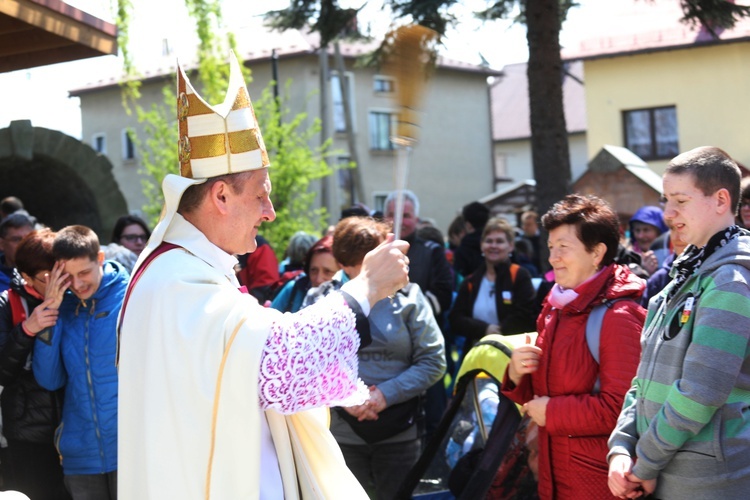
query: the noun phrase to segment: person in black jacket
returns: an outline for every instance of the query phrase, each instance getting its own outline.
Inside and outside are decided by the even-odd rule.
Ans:
[[[454,251],[454,270],[463,277],[465,277],[475,272],[478,267],[482,264],[481,236],[483,232],[485,225],[490,217],[490,211],[488,207],[481,203],[476,201],[466,205],[462,209],[462,215],[464,219],[466,229],[466,233],[461,240],[459,247]]]
[[[54,432],[60,421],[62,402],[62,391],[47,391],[38,385],[31,370],[31,360],[35,338],[28,333],[34,334],[54,324],[57,318],[57,311],[45,310],[43,301],[48,275],[54,264],[52,249],[54,234],[48,228],[32,232],[21,241],[16,252],[16,270],[9,289],[0,295],[0,383],[4,388],[0,400],[2,406],[3,432],[8,442],[8,447],[3,461],[4,489],[21,491],[33,499],[70,499],[64,487],[62,470],[54,443]]]
[[[415,193],[408,190],[404,190],[403,214],[400,237],[411,244],[407,254],[409,261],[409,277],[410,281],[418,284],[430,303],[435,317],[441,323],[442,314],[450,308],[452,300],[453,277],[450,266],[446,258],[444,246],[418,237],[417,232],[417,225],[419,217],[419,201]],[[394,191],[389,194],[384,203],[386,219],[394,220],[395,215],[396,199],[398,192]]]
[[[495,218],[488,221],[481,235],[481,248],[484,259],[475,272],[467,277],[462,283],[449,317],[452,333],[466,337],[465,352],[482,337],[489,334],[499,334],[508,335],[535,331],[537,312],[535,305],[535,292],[529,272],[521,266],[510,262],[510,256],[515,239],[514,229],[506,220]]]

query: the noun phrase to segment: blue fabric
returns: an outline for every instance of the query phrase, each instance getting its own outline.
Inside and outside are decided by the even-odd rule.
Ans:
[[[35,343],[33,370],[39,384],[49,390],[65,387],[62,422],[56,433],[55,440],[62,459],[64,474],[102,474],[117,470],[117,425],[118,375],[115,363],[117,346],[116,329],[119,312],[124,298],[129,276],[123,265],[113,261],[105,261],[102,280],[96,293],[88,300],[82,301],[70,292],[66,292],[56,326],[39,334]]]
[[[271,307],[282,312],[289,312],[293,313],[299,311],[302,307],[303,302],[307,292],[310,288],[310,279],[302,272],[298,277],[287,282],[281,289],[271,303]]]
[[[0,293],[10,288],[12,280],[13,274],[13,269],[5,264],[5,259],[4,255],[0,255]]]
[[[675,258],[675,254],[670,254],[665,260],[662,266],[647,279],[647,286],[641,300],[641,305],[646,308],[650,299],[658,294],[672,279],[669,274],[673,262]]]
[[[660,234],[668,230],[663,217],[663,212],[659,207],[653,206],[644,206],[637,210],[635,214],[631,218],[629,222],[630,233],[631,235],[631,242],[635,242],[633,234],[633,229],[632,227],[634,222],[640,222],[652,225],[658,229]],[[649,249],[643,249],[644,251]]]

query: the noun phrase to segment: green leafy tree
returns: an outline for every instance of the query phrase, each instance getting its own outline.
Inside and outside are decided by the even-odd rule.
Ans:
[[[318,235],[327,218],[326,208],[315,208],[315,201],[318,193],[310,189],[311,183],[333,173],[325,160],[327,156],[336,153],[329,149],[331,140],[316,148],[309,147],[313,139],[319,137],[321,125],[317,118],[310,126],[305,113],[294,115],[286,105],[286,99],[277,103],[270,86],[263,90],[262,97],[253,103],[259,123],[263,124],[262,130],[264,141],[268,149],[271,166],[269,171],[272,182],[271,198],[277,215],[276,221],[261,227],[262,234],[273,244],[277,257],[281,258],[286,244],[295,232],[302,231]],[[289,81],[284,95],[288,95]]]
[[[164,98],[163,102],[153,104],[149,109],[145,109],[139,105],[135,106],[138,121],[143,125],[145,140],[133,132],[129,132],[139,153],[141,170],[147,174],[147,178],[142,180],[143,193],[148,201],[142,208],[152,227],[156,224],[161,213],[164,200],[161,190],[162,181],[168,173],[179,174],[179,162],[177,150],[178,132],[173,120],[167,118],[176,116],[176,99],[174,89],[170,86],[165,86],[162,90]]]
[[[310,183],[331,173],[324,160],[329,151],[330,141],[319,148],[310,148],[311,138],[320,131],[319,121],[309,123],[305,114],[294,115],[271,95],[270,85],[253,105],[260,124],[272,166],[270,173],[273,184],[272,198],[277,214],[277,222],[263,226],[263,234],[272,242],[277,253],[283,253],[285,244],[296,231],[318,232],[326,217],[325,209],[314,209],[316,194],[310,190]],[[141,82],[128,46],[130,37],[129,24],[133,7],[130,0],[118,0],[118,15],[119,41],[127,79],[123,85],[123,105],[130,114],[133,110],[144,131],[142,138],[130,130],[131,137],[138,151],[142,170],[148,176],[143,181],[143,189],[148,201],[143,210],[153,225],[157,222],[163,206],[161,184],[167,173],[179,174],[177,151],[178,132],[174,122],[176,115],[176,97],[173,83],[163,87],[163,101],[145,108],[139,103]],[[235,48],[234,37],[229,33],[225,39],[219,37],[221,22],[220,2],[215,0],[186,0],[186,5],[196,24],[196,32],[199,38],[197,76],[193,78],[200,87],[201,94],[210,104],[223,101],[228,79],[228,66],[224,61],[229,48]],[[249,69],[242,67],[246,82],[250,79]]]

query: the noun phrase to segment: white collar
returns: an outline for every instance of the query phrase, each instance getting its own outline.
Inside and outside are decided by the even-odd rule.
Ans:
[[[175,214],[170,225],[167,229],[163,239],[164,241],[178,245],[184,248],[194,255],[220,271],[226,275],[234,282],[235,276],[234,268],[238,261],[233,255],[229,254],[211,242],[201,231],[179,214]]]

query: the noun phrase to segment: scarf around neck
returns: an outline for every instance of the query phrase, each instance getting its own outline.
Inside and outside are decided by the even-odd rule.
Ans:
[[[593,275],[580,284],[574,289],[566,289],[562,287],[557,283],[553,286],[548,299],[551,305],[557,309],[561,309],[568,304],[577,298],[579,294],[576,289],[580,289],[587,283],[591,282],[603,272],[606,268],[606,266],[599,270]]]
[[[742,228],[737,225],[733,225],[714,234],[709,240],[705,246],[699,248],[694,245],[688,245],[681,255],[673,262],[672,268],[669,273],[673,280],[672,285],[669,289],[666,299],[668,301],[676,294],[688,279],[689,277],[693,275],[702,264],[709,257],[718,249],[724,246],[741,235],[750,235],[750,231]]]

